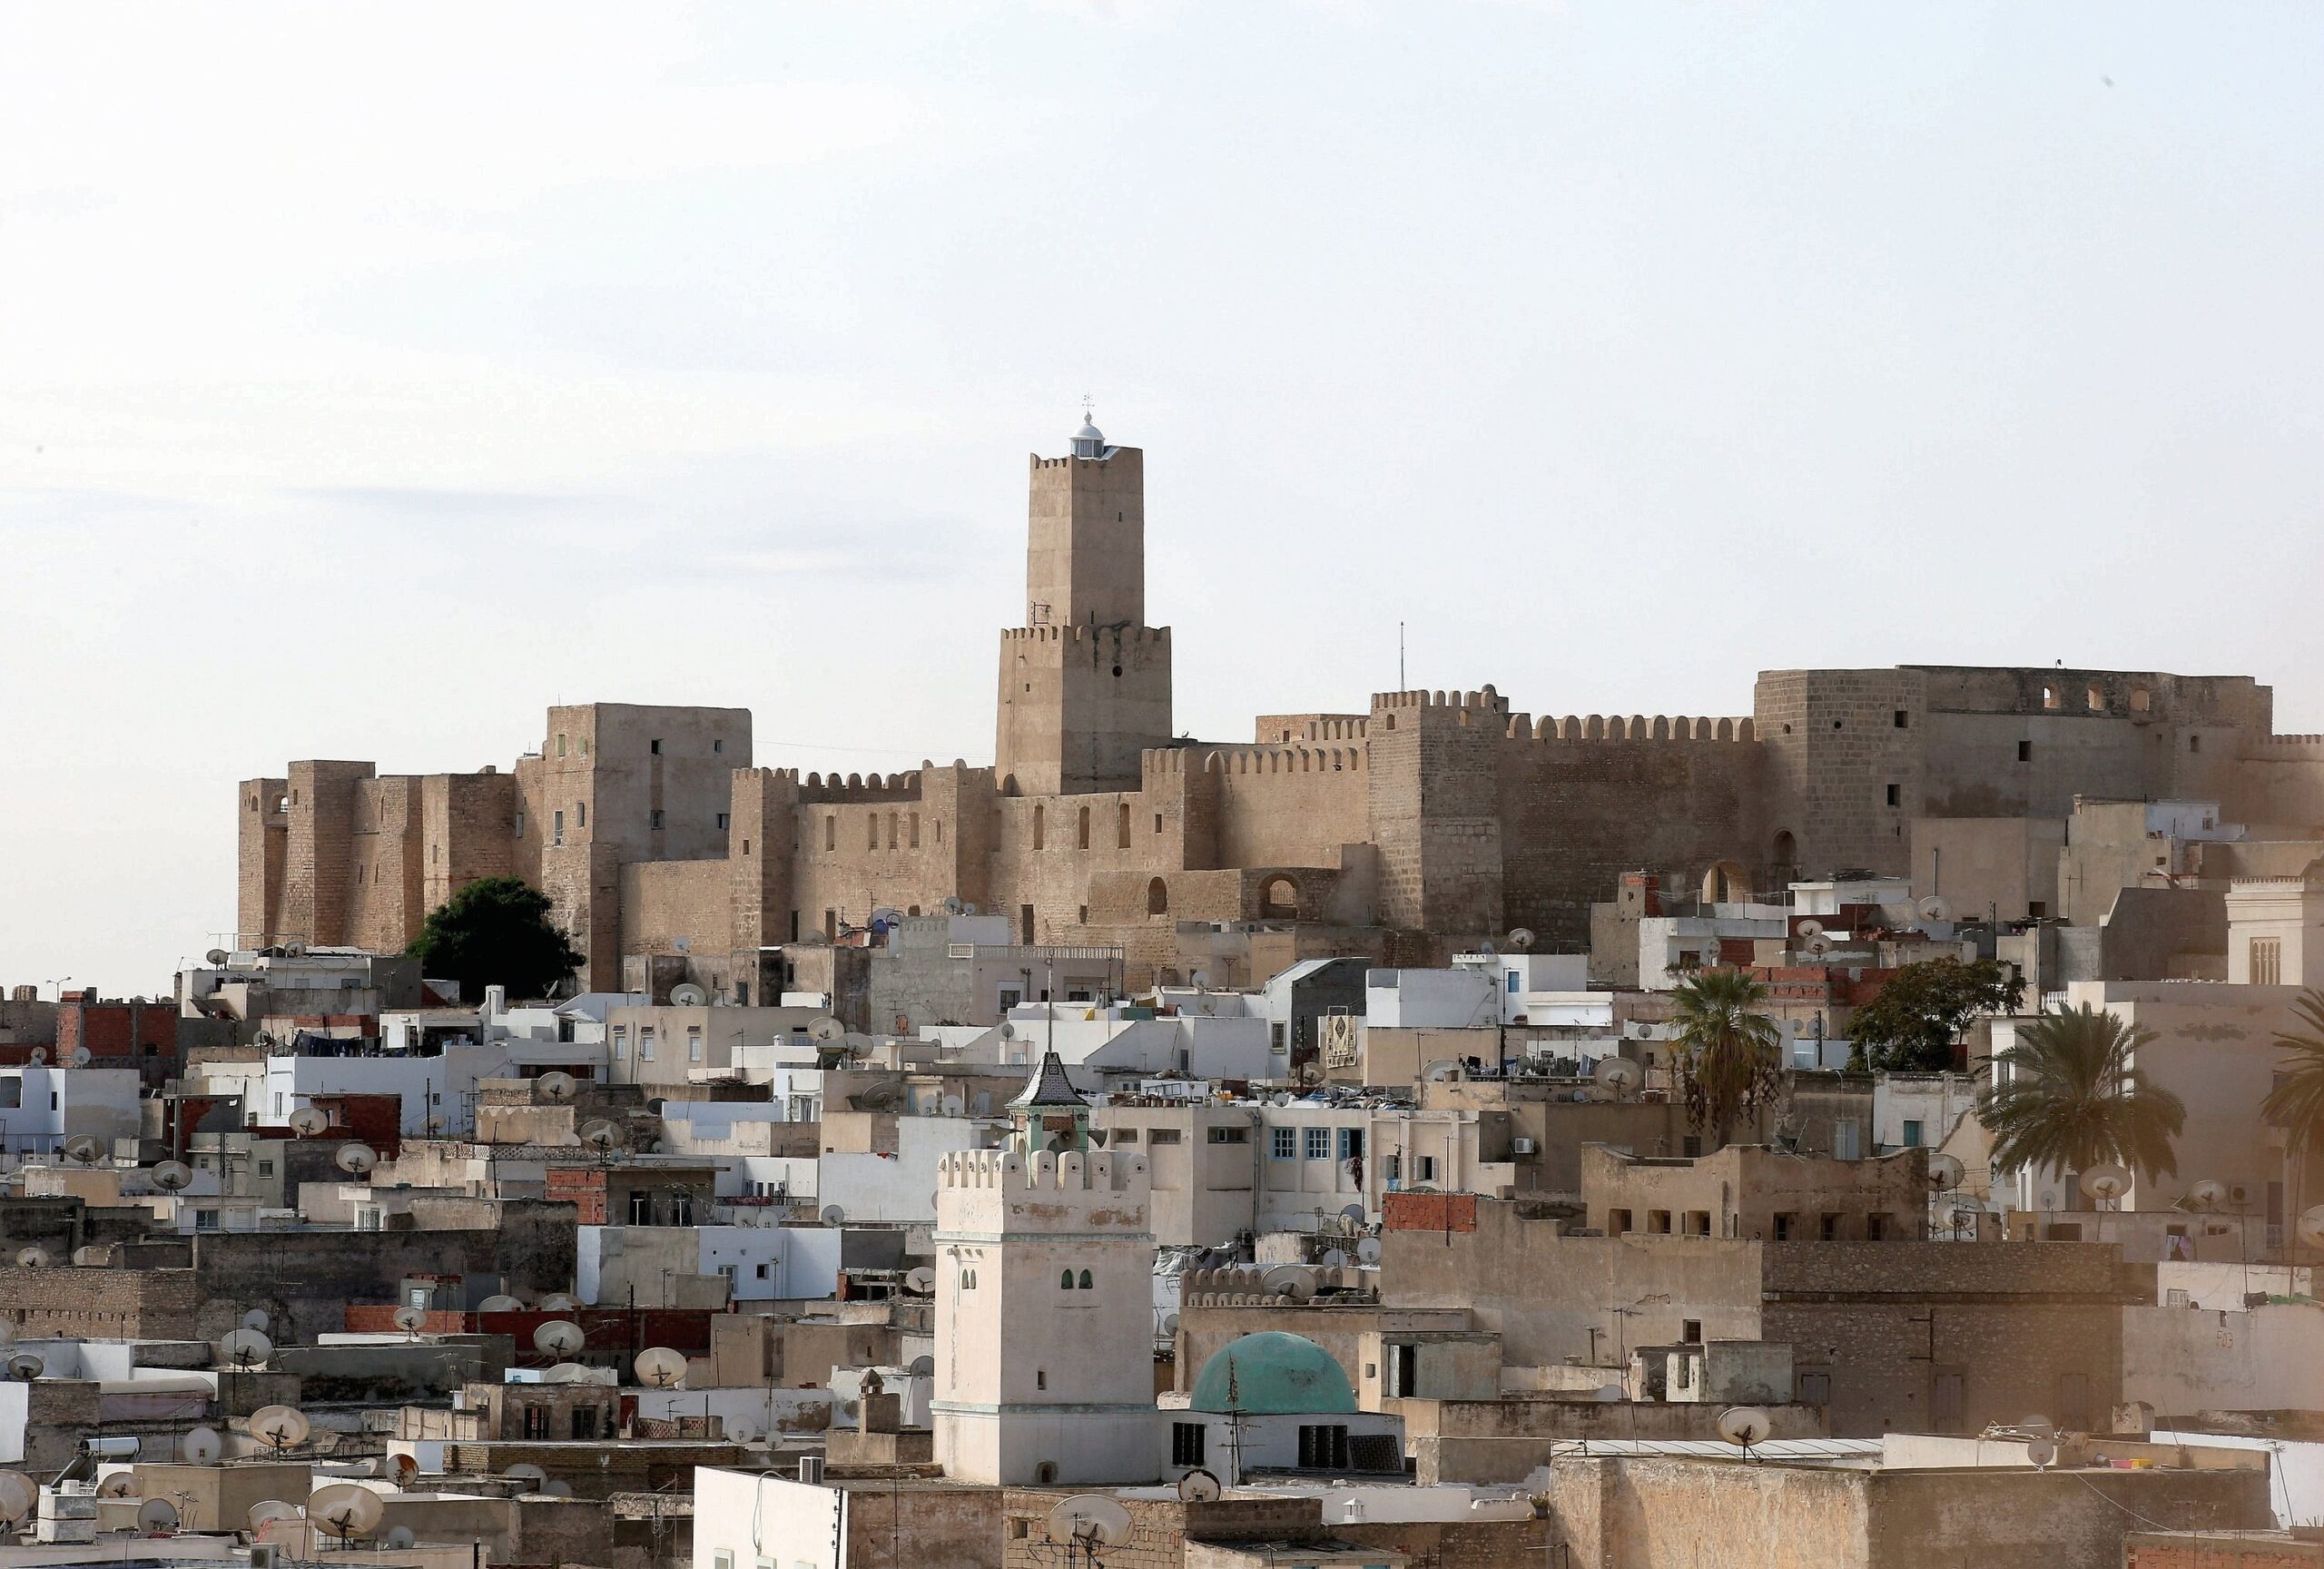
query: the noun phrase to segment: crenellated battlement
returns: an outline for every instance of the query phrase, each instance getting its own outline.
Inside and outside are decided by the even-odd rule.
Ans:
[[[1203,752],[1203,772],[1228,775],[1274,775],[1363,771],[1367,755],[1362,747],[1253,746],[1211,749]]]
[[[1750,717],[1653,716],[1633,715],[1543,716],[1537,720],[1528,714],[1512,715],[1507,731],[1509,738],[1552,741],[1694,741],[1748,744],[1756,739],[1754,722]]]
[[[921,798],[921,774],[916,771],[884,775],[851,774],[842,778],[839,774],[810,773],[799,785],[802,804],[863,804],[915,801]]]
[[[1151,1186],[1142,1155],[1105,1151],[1037,1152],[1029,1156],[1008,1149],[948,1152],[939,1162],[939,1189],[1047,1194],[1140,1194]]]
[[[2295,760],[2304,758],[2324,758],[2324,735],[2277,735],[2260,739],[2255,744],[2254,755],[2269,760]]]
[[[1427,709],[1431,708],[1506,713],[1509,702],[1491,684],[1479,690],[1471,692],[1419,689],[1373,694],[1370,705],[1374,713]]]
[[[1052,643],[1078,645],[1106,640],[1119,644],[1167,647],[1172,631],[1167,627],[1069,625],[1052,624],[1003,628],[1002,635],[1004,645],[1018,643]]]
[[[1361,741],[1368,736],[1368,723],[1362,718],[1310,720],[1305,730],[1305,738],[1311,742]]]

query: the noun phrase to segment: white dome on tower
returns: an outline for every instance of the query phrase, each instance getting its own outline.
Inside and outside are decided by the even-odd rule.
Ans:
[[[1104,435],[1094,424],[1093,419],[1085,413],[1084,422],[1072,439],[1072,455],[1078,458],[1095,459],[1102,456],[1105,449]]]

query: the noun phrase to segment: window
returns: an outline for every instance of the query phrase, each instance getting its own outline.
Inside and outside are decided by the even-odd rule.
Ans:
[[[730,825],[730,814],[723,812],[716,814],[716,826],[719,831],[724,832],[728,830]]]
[[[651,1027],[642,1027],[639,1032],[639,1043],[638,1055],[640,1061],[650,1061],[655,1060],[655,1030]]]
[[[899,825],[900,818],[898,813],[891,811],[888,814],[888,846],[891,851],[899,848]]]
[[[1155,834],[1158,834],[1164,832],[1164,814],[1158,812],[1154,814],[1153,824],[1153,830]]]
[[[1840,1217],[1837,1214],[1826,1213],[1819,1216],[1820,1240],[1830,1241],[1838,1239]]]
[[[1787,1241],[1790,1239],[1797,1219],[1795,1215],[1786,1212],[1778,1212],[1772,1217],[1773,1239],[1777,1241]]]
[[[1134,1127],[1118,1127],[1111,1130],[1108,1136],[1108,1143],[1116,1146],[1137,1143],[1140,1130]]]
[[[879,846],[879,819],[876,811],[867,814],[867,849],[876,850]]]
[[[1305,1130],[1305,1157],[1310,1159],[1324,1159],[1329,1158],[1332,1130],[1326,1128],[1312,1127]]]
[[[1295,1158],[1296,1151],[1296,1130],[1287,1127],[1276,1127],[1271,1132],[1271,1154],[1275,1159],[1286,1159]]]
[[[1391,1188],[1394,1187],[1401,1180],[1402,1157],[1400,1153],[1390,1153],[1384,1157],[1381,1165],[1381,1177]]]
[[[665,814],[664,809],[651,809],[650,817],[650,827],[654,830],[662,830],[665,826]]]
[[[1059,1287],[1063,1290],[1071,1290],[1075,1288],[1075,1275],[1071,1269],[1068,1268],[1061,1272]]]
[[[261,1177],[272,1176],[273,1172],[273,1162],[270,1159],[261,1159],[256,1163],[257,1174]]]
[[[1036,1388],[1041,1390],[1047,1389],[1046,1369],[1036,1369]],[[1045,1466],[1053,1477],[1055,1469],[1054,1465],[1045,1463]]]
[[[908,824],[910,848],[920,849],[921,843],[921,829],[920,813],[914,812],[909,814]]]
[[[1172,1465],[1183,1467],[1197,1467],[1204,1465],[1206,1426],[1198,1422],[1174,1422],[1172,1426]]]
[[[196,1230],[216,1230],[220,1229],[220,1211],[214,1209],[198,1209],[194,1212],[194,1225]]]
[[[1911,1149],[1921,1147],[1923,1142],[1923,1122],[1918,1120],[1907,1120],[1903,1121],[1903,1143],[1905,1148]]]
[[[704,1059],[704,1045],[701,1032],[697,1030],[689,1030],[687,1042],[688,1059],[689,1062],[701,1062]]]
[[[1032,848],[1037,851],[1044,848],[1045,834],[1045,807],[1038,802],[1034,808],[1032,828]]]
[[[1437,1159],[1433,1156],[1420,1156],[1415,1158],[1414,1164],[1415,1181],[1422,1183],[1431,1183],[1436,1179]]]
[[[649,753],[654,755],[660,755],[663,752],[663,742],[659,737],[649,740]]]
[[[1207,1131],[1207,1141],[1212,1144],[1243,1144],[1247,1142],[1248,1129],[1242,1126],[1213,1126]]]
[[[2105,707],[2105,700],[2102,688],[2094,684],[2087,687],[2085,706],[2093,712],[2103,711]]]
[[[564,734],[558,734],[556,738],[556,755],[561,757],[567,755],[567,736]]]
[[[1899,806],[1901,803],[1901,792],[1899,784],[1892,782],[1886,785],[1886,804],[1890,807]]]
[[[627,1026],[614,1026],[611,1038],[613,1057],[616,1061],[625,1061],[627,1057]]]
[[[1078,1288],[1085,1291],[1094,1289],[1092,1274],[1088,1269],[1083,1269],[1078,1273]]]
[[[2280,938],[2250,938],[2249,945],[2250,972],[2249,983],[2258,985],[2280,985]]]
[[[1131,838],[1131,808],[1126,801],[1119,805],[1117,835],[1117,848],[1126,849],[1130,847]]]
[[[651,1194],[642,1190],[634,1190],[628,1196],[629,1224],[635,1226],[650,1225],[652,1220]]]
[[[1876,1212],[1866,1215],[1865,1226],[1866,1239],[1871,1241],[1886,1240],[1888,1232],[1888,1215]]]
[[[2020,740],[2017,745],[2017,761],[2023,763],[2031,762],[2033,743],[2029,740]]]
[[[824,824],[824,850],[828,853],[835,850],[836,832],[836,816],[827,814]]]
[[[1894,727],[1901,729],[1909,728],[1909,714],[1907,710],[1899,709],[1894,711],[1893,719]]]
[[[2201,738],[2200,735],[2191,735],[2189,738],[2189,750],[2191,754],[2199,754],[2201,750]]]
[[[1157,876],[1150,880],[1147,891],[1147,913],[1151,916],[1167,914],[1168,910],[1168,892],[1167,883],[1163,878]]]
[[[1174,1128],[1155,1128],[1147,1134],[1147,1141],[1149,1146],[1161,1145],[1176,1145],[1181,1143],[1181,1130]]]
[[[1671,1212],[1659,1209],[1649,1209],[1647,1229],[1650,1234],[1664,1235],[1671,1234],[1673,1229]]]
[[[1689,1344],[1700,1344],[1702,1340],[1702,1328],[1700,1321],[1692,1319],[1682,1319],[1681,1342]]]
[[[1338,1156],[1343,1160],[1359,1159],[1364,1154],[1364,1130],[1360,1129],[1343,1129],[1338,1130]]]
[[[563,844],[564,824],[565,813],[561,810],[556,810],[553,814],[553,844],[559,845]]]
[[[1077,836],[1077,848],[1083,850],[1090,848],[1090,810],[1086,805],[1079,808],[1078,815]]]
[[[1347,1428],[1343,1425],[1302,1425],[1299,1430],[1298,1466],[1303,1469],[1344,1469],[1347,1465]]]

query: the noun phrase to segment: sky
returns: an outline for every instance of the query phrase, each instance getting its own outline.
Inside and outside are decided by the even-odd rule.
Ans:
[[[1652,4],[1646,0],[1022,0],[927,4],[0,4],[0,982],[151,993],[234,926],[234,784],[306,757],[370,758],[389,774],[509,767],[560,700],[749,706],[761,764],[859,771],[991,756],[996,629],[1021,617],[1026,453],[1061,455],[1088,396],[1109,439],[1147,451],[1149,619],[1173,627],[1179,729],[1246,739],[1255,713],[1355,709],[1397,683],[1399,625],[1412,686],[1497,686],[1530,713],[1747,714],[1758,669],[1941,661],[2249,674],[2275,686],[2279,729],[2324,732],[2324,529],[2318,527],[2324,272],[2324,9],[2303,5]]]

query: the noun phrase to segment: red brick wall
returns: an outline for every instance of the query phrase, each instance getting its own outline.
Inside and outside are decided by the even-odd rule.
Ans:
[[[1391,1192],[1384,1196],[1383,1229],[1395,1230],[1473,1232],[1477,1228],[1476,1196],[1469,1194]]]
[[[2324,1563],[2324,1544],[2290,1542],[2132,1538],[2124,1543],[2124,1569],[2314,1569]]]
[[[605,1175],[599,1171],[572,1167],[551,1167],[547,1169],[545,1197],[548,1201],[573,1203],[577,1209],[576,1225],[602,1225],[606,1223],[606,1208]]]

